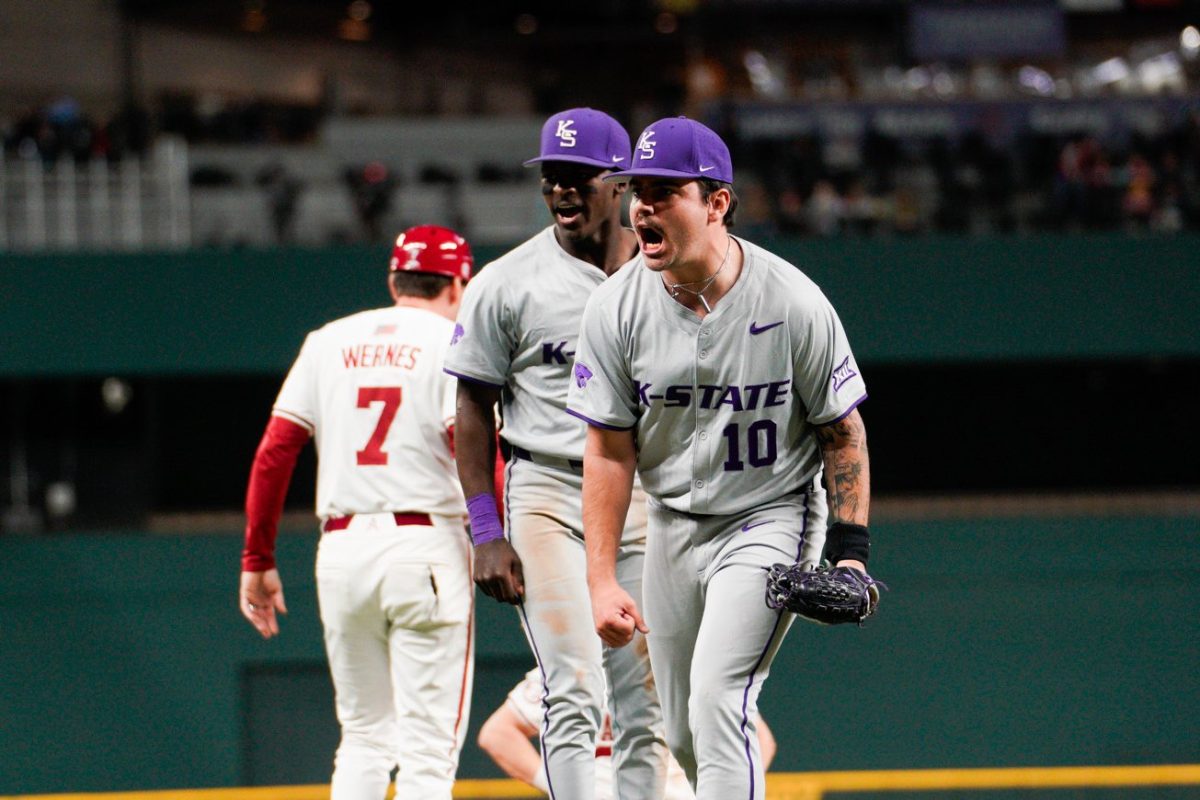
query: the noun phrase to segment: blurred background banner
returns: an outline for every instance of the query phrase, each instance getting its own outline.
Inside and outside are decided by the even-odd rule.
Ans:
[[[1035,0],[1031,2],[1000,2],[951,5],[943,2],[913,2],[909,7],[909,51],[914,58],[923,61],[987,59],[1050,59],[1062,57],[1066,51],[1066,34],[1063,8],[1054,0]]]
[[[336,732],[312,585],[314,452],[302,454],[286,505],[280,554],[291,610],[281,638],[263,644],[236,612],[236,586],[246,474],[280,383],[308,330],[357,309],[386,305],[385,269],[394,235],[414,223],[446,224],[465,233],[482,265],[549,224],[531,158],[546,114],[572,106],[601,107],[634,132],[660,117],[684,113],[716,128],[731,147],[740,202],[735,233],[772,248],[815,279],[839,310],[868,382],[878,573],[892,588],[879,615],[861,632],[796,628],[762,701],[779,741],[778,771],[1196,762],[1200,520],[1200,4],[1192,0],[1076,0],[966,3],[917,0],[606,0],[596,3],[397,4],[355,0],[0,0],[0,759],[0,794],[327,782]],[[514,617],[491,602],[479,603],[480,653],[471,733],[532,663]],[[831,675],[848,675],[872,725],[813,743],[790,723],[829,698]],[[464,777],[499,775],[470,739],[462,759]]]

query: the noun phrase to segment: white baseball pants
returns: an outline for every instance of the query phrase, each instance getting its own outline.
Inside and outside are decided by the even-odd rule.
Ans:
[[[391,514],[356,515],[346,529],[321,535],[316,566],[319,605],[341,732],[332,780],[331,800],[364,800],[385,797],[392,769],[398,765],[395,796],[401,800],[449,800],[468,721],[474,658],[472,551],[462,519],[432,516],[434,524],[397,526]]]

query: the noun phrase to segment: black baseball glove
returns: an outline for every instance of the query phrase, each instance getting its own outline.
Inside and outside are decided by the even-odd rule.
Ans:
[[[838,624],[852,622],[862,625],[863,621],[875,611],[879,600],[879,588],[888,588],[867,574],[851,567],[830,567],[826,564],[814,569],[806,569],[799,563],[791,565],[776,564],[768,571],[766,603],[772,610],[785,609],[809,620],[822,624]]]

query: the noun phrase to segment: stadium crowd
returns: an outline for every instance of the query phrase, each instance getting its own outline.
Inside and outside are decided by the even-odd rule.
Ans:
[[[804,237],[910,235],[935,232],[976,234],[1049,231],[1110,231],[1170,233],[1200,229],[1200,109],[1158,136],[1136,135],[1118,141],[1085,132],[1019,135],[1006,147],[997,145],[975,130],[960,137],[894,137],[871,131],[859,139],[808,134],[740,143],[729,125],[723,129],[740,164],[741,230],[747,235]],[[0,121],[5,153],[8,158],[40,158],[49,166],[61,158],[113,160],[145,152],[157,134],[172,133],[190,142],[259,145],[313,141],[319,128],[320,112],[250,104],[224,108],[218,113],[203,116],[179,104],[164,103],[155,113],[129,107],[101,123],[68,96]],[[279,229],[287,227],[279,212],[292,208],[302,187],[282,175],[256,176]],[[431,168],[417,178],[423,182],[455,183],[466,178]],[[213,177],[201,168],[193,172],[193,187],[211,183]],[[372,202],[355,202],[369,209],[379,205],[377,182],[370,184]],[[513,177],[501,169],[499,177],[481,174],[477,179],[487,182]],[[365,192],[347,177],[356,199]],[[387,182],[386,193],[400,188],[397,182]]]
[[[1169,233],[1200,228],[1200,113],[1192,113],[1183,124],[1158,137],[1134,137],[1125,145],[1116,145],[1089,134],[1021,137],[1011,149],[999,149],[974,132],[956,143],[945,139],[905,140],[869,134],[860,148],[813,136],[758,142],[747,147],[739,163],[753,165],[742,170],[743,229],[754,228],[767,235],[804,236],[860,236],[938,232],[969,233],[1106,230]]]

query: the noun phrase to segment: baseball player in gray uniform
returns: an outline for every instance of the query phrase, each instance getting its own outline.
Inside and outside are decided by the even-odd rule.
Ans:
[[[790,263],[728,232],[736,202],[729,151],[715,132],[692,120],[674,117],[651,124],[638,138],[632,167],[618,176],[632,187],[631,217],[640,243],[641,257],[592,294],[584,313],[568,408],[589,423],[583,503],[588,556],[588,580],[597,632],[609,646],[622,646],[636,630],[647,635],[672,752],[691,780],[699,800],[752,800],[765,796],[763,766],[755,729],[756,699],[793,617],[765,604],[766,570],[775,562],[818,562],[828,535],[832,562],[865,570],[869,484],[865,429],[856,409],[866,390],[838,316],[816,285]],[[643,608],[614,579],[615,553],[636,469],[650,498]]]
[[[459,379],[457,420],[458,468],[467,501],[476,550],[475,583],[497,601],[515,604],[542,676],[545,709],[541,735],[549,794],[563,800],[588,800],[593,797],[596,738],[601,724],[606,671],[609,679],[617,794],[622,800],[662,797],[667,759],[661,716],[644,639],[638,635],[630,648],[605,649],[594,631],[585,575],[586,565],[582,526],[582,462],[587,426],[564,411],[582,309],[593,291],[637,254],[636,236],[621,224],[623,185],[604,183],[604,177],[630,163],[628,133],[606,113],[578,107],[552,115],[543,125],[540,155],[525,164],[540,164],[543,194],[554,223],[483,269],[466,291],[444,368]],[[645,501],[639,489],[630,514],[622,519],[613,544],[614,575],[631,597],[640,597],[645,541]],[[504,490],[506,531],[493,506],[494,407],[499,403],[502,419],[501,436],[509,451]]]

